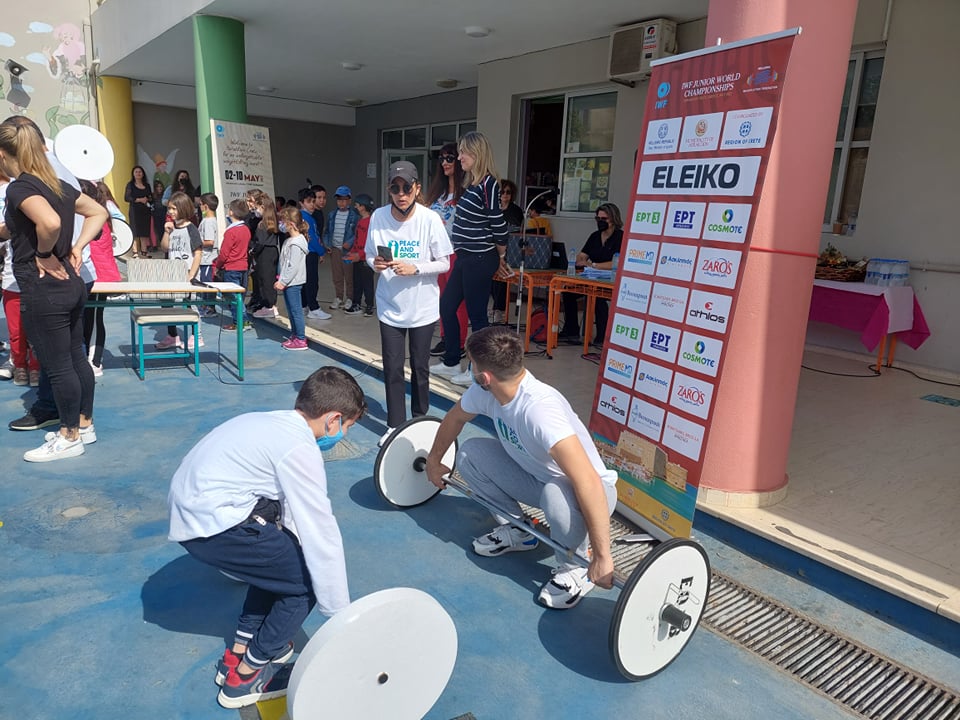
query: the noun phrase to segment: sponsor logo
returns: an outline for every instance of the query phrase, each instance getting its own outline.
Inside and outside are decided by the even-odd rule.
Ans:
[[[765,147],[773,111],[773,107],[762,107],[727,112],[726,119],[720,145],[721,150],[753,148],[760,148]]]
[[[697,266],[694,281],[700,283],[722,287],[731,288],[735,286],[739,268],[741,256],[740,251],[702,248],[697,261]]]
[[[657,135],[660,140],[664,139],[668,135],[669,131],[669,127],[667,123],[661,123],[657,131]]]
[[[629,388],[633,386],[636,369],[636,360],[632,357],[624,353],[611,349],[607,354],[604,372],[604,378],[623,385]]]
[[[685,419],[672,413],[667,413],[664,424],[662,441],[663,445],[694,461],[699,461],[702,448],[704,433],[704,427],[694,422]]]
[[[710,203],[707,208],[702,238],[706,240],[713,240],[725,242],[740,243],[744,242],[752,208],[751,204],[734,204]]]
[[[699,238],[706,207],[705,203],[670,202],[668,212],[668,223],[664,231],[664,235],[694,239]]]
[[[716,377],[718,371],[723,345],[722,341],[717,340],[689,332],[684,332],[682,336],[678,364],[686,368],[711,376]]]
[[[664,221],[667,203],[663,201],[636,201],[634,205],[630,232],[636,234],[644,234],[659,235]]]
[[[664,283],[657,283],[653,285],[649,313],[654,316],[678,322],[682,322],[684,318],[689,292],[687,288],[680,287]]]
[[[615,389],[605,384],[602,384],[600,390],[597,409],[599,413],[621,424],[625,423],[627,419],[627,409],[629,405],[630,397],[627,393]]]
[[[672,335],[659,332],[653,332],[651,336],[649,347],[655,350],[666,353],[670,351],[670,344],[673,339]]]
[[[720,139],[720,131],[723,121],[724,114],[721,112],[708,114],[689,116],[685,120],[680,147],[680,152],[699,152],[716,150]]]
[[[649,241],[636,240],[632,239],[628,242],[625,257],[625,265],[626,269],[636,272],[652,274],[657,259],[658,243]]]
[[[754,193],[760,162],[758,155],[720,159],[707,159],[700,161],[681,160],[645,161],[641,163],[637,190],[638,194],[663,195],[667,194],[749,196]]]
[[[682,118],[672,118],[668,119],[652,121],[648,125],[644,146],[644,154],[659,154],[676,152],[680,137],[682,122]]]
[[[779,77],[777,72],[770,66],[762,66],[757,68],[754,72],[747,77],[746,83],[748,87],[753,87],[774,84]]]
[[[637,391],[662,402],[666,402],[669,396],[670,385],[673,375],[672,371],[642,359],[638,364],[637,378],[634,387]]]
[[[691,279],[695,266],[696,246],[664,243],[660,249],[659,263],[657,269],[658,276],[687,281]]]
[[[655,109],[662,109],[666,107],[668,102],[667,98],[671,90],[671,86],[669,82],[661,82],[657,89],[657,97],[658,99],[655,103]]]
[[[725,333],[727,329],[727,322],[731,305],[732,297],[696,290],[692,290],[690,298],[690,302],[686,317],[688,324],[721,333]]]
[[[638,398],[633,398],[630,404],[630,414],[627,423],[628,427],[651,439],[656,442],[660,440],[665,413],[664,409]]]
[[[651,284],[649,281],[636,279],[628,277],[623,277],[620,286],[618,294],[618,304],[620,308],[629,310],[639,313],[646,313],[648,307]]]
[[[705,419],[708,415],[713,392],[713,385],[708,382],[688,376],[677,371],[674,381],[672,394],[670,400],[670,405],[696,416]]]
[[[612,322],[611,342],[622,347],[638,352],[641,345],[644,321],[621,313],[615,313]]]
[[[696,124],[695,128],[695,132],[697,136],[702,137],[706,133],[707,129],[707,124],[705,120],[701,119]]]
[[[738,130],[740,137],[746,137],[750,135],[752,128],[752,123],[749,121],[743,121]]]

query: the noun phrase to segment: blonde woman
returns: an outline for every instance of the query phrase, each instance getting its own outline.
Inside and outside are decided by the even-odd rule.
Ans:
[[[59,179],[46,156],[43,136],[33,123],[18,123],[8,120],[0,124],[0,170],[15,180],[8,186],[4,222],[0,226],[0,237],[11,239],[15,261],[13,271],[21,292],[21,314],[24,332],[30,340],[40,364],[49,376],[60,420],[60,431],[50,433],[43,445],[24,454],[24,459],[31,462],[45,462],[84,454],[84,446],[97,440],[92,421],[95,377],[83,347],[83,310],[87,297],[85,284],[78,274],[83,247],[99,234],[108,217],[107,210],[95,201]],[[83,226],[76,244],[72,246],[75,212],[84,217]]]
[[[499,270],[509,272],[505,260],[508,230],[500,205],[500,186],[491,147],[486,137],[478,132],[468,132],[458,142],[458,158],[464,171],[466,188],[458,202],[451,240],[457,258],[440,300],[440,314],[445,338],[460,338],[460,323],[457,317],[457,309],[461,302],[465,302],[472,332],[488,326],[487,308],[494,274]],[[460,373],[460,351],[455,343],[446,343],[442,362],[429,368],[432,373],[461,385],[469,385],[473,382],[469,370]]]

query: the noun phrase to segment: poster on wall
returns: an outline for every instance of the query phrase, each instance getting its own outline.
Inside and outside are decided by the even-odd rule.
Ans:
[[[777,121],[790,53],[799,28],[702,50],[653,63],[625,239],[590,419],[590,432],[606,464],[618,471],[618,510],[659,539],[690,536],[717,391],[720,386],[732,322]]]
[[[275,197],[269,129],[265,127],[211,119],[211,136],[214,179],[214,191],[220,201],[217,215],[221,230],[225,225],[225,208],[233,199],[244,199],[248,190],[261,190],[271,198]]]

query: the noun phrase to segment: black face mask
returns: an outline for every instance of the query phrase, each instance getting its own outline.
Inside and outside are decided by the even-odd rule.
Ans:
[[[609,224],[607,220],[597,219],[596,224],[599,232],[603,232],[609,228]]]
[[[393,208],[401,215],[405,218],[413,211],[416,204],[416,202],[411,202],[410,206],[405,210],[403,210],[394,203],[391,197],[391,204]]]

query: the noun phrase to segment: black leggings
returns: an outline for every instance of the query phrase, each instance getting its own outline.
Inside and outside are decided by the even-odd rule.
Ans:
[[[255,276],[258,282],[260,303],[262,307],[275,307],[277,300],[277,292],[274,285],[277,279],[277,272],[279,256],[278,248],[270,246],[262,248],[256,258]]]
[[[389,427],[396,428],[406,420],[404,365],[405,356],[404,339],[409,334],[411,381],[411,411],[413,417],[423,416],[429,411],[429,354],[435,323],[413,328],[403,328],[391,326],[380,321],[381,346],[387,413],[387,423]]]
[[[88,351],[92,349],[91,362],[97,366],[101,366],[104,349],[106,334],[104,319],[104,312],[105,308],[101,306],[95,307],[89,305],[84,308],[83,315],[83,328],[84,344]],[[89,295],[89,300],[100,300],[107,296],[98,293]],[[94,329],[96,329],[96,342],[91,345],[94,335]]]
[[[62,263],[68,274],[67,280],[59,280],[48,274],[40,278],[32,258],[29,263],[15,266],[15,276],[21,290],[21,309],[22,327],[43,369],[49,377],[60,420],[61,426],[69,429],[78,428],[81,414],[92,419],[95,382],[94,374],[84,351],[83,313],[88,294],[84,282],[77,276],[68,260]]]

